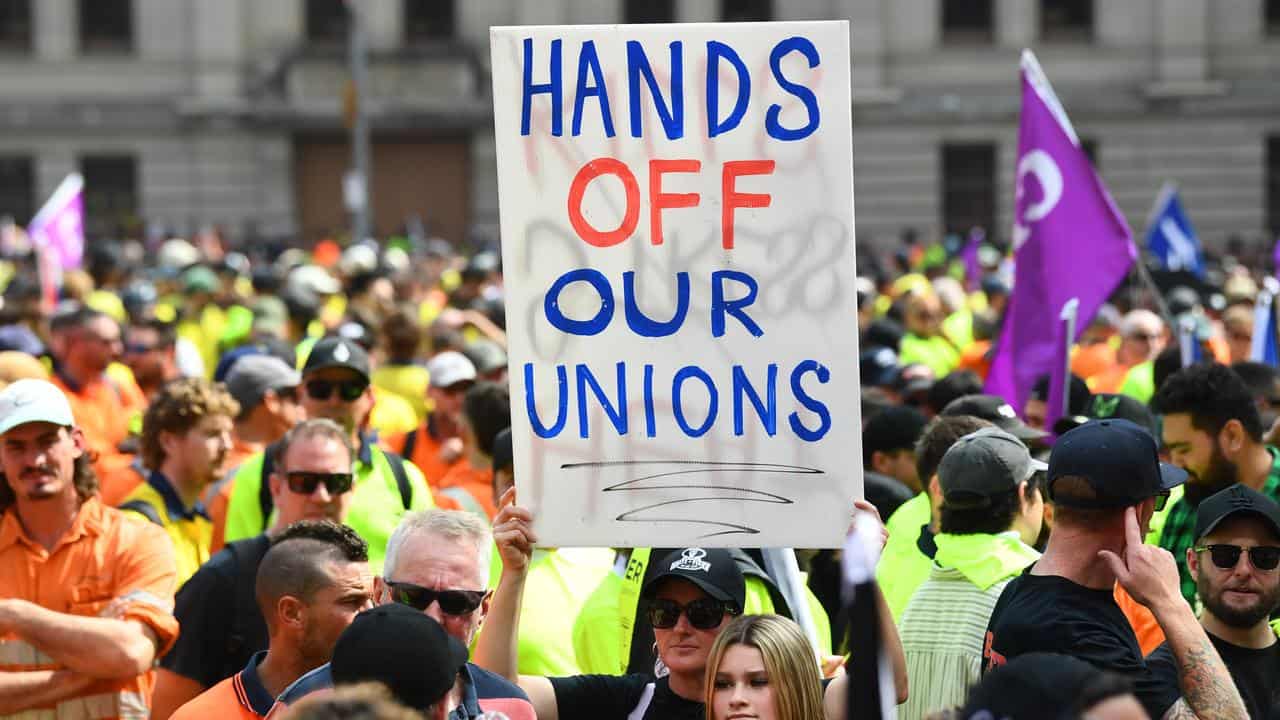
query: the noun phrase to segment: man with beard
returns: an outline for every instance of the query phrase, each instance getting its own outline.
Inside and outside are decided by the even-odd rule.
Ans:
[[[1182,593],[1189,602],[1195,602],[1196,584],[1186,565],[1187,552],[1195,542],[1196,511],[1202,500],[1238,482],[1274,500],[1280,499],[1280,451],[1263,443],[1263,428],[1252,395],[1242,380],[1228,367],[1218,364],[1198,364],[1182,370],[1169,377],[1153,398],[1152,409],[1163,415],[1163,441],[1172,463],[1184,469],[1189,475],[1182,498],[1171,498],[1171,506],[1160,534],[1159,545],[1171,552],[1178,563]]]
[[[238,414],[239,406],[223,386],[200,378],[185,378],[167,384],[154,400],[143,419],[142,453],[145,466],[150,469],[145,480],[128,495],[119,508],[139,514],[164,529],[173,542],[178,568],[177,582],[179,587],[211,556],[212,524],[200,499],[207,488],[220,477],[231,443],[232,418]]]
[[[1280,720],[1280,645],[1267,617],[1280,606],[1280,504],[1240,484],[1215,494],[1200,504],[1196,519],[1196,544],[1185,557],[1196,582],[1203,610],[1199,620],[1224,661],[1253,719]],[[1162,645],[1147,658],[1148,665],[1159,674],[1176,679],[1178,670],[1174,657],[1167,645]]]

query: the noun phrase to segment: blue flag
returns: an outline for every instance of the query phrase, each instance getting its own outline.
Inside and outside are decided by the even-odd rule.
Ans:
[[[1267,364],[1273,367],[1280,366],[1280,342],[1277,338],[1277,315],[1275,303],[1275,291],[1274,282],[1269,282],[1267,287],[1259,294],[1255,307],[1255,320],[1253,332],[1250,360]]]
[[[1146,244],[1150,253],[1159,259],[1163,268],[1172,271],[1188,271],[1202,279],[1205,271],[1201,243],[1182,206],[1176,187],[1167,182],[1157,197],[1146,234]]]

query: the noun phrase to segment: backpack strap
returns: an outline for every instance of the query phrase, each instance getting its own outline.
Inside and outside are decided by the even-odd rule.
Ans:
[[[258,503],[262,518],[262,529],[265,533],[268,528],[274,504],[270,489],[269,479],[274,470],[274,464],[277,447],[277,443],[272,443],[265,448],[263,457],[258,496]]]
[[[412,458],[416,445],[418,434],[418,428],[414,428],[405,435],[404,442],[400,454],[404,458]]]
[[[157,526],[164,527],[164,523],[159,513],[155,507],[146,501],[140,499],[136,499],[122,503],[118,508],[125,511],[130,511],[141,515]]]
[[[231,631],[227,639],[227,657],[238,659],[248,650],[252,652],[260,648],[247,648],[250,641],[250,631],[247,625],[248,616],[257,611],[255,588],[257,565],[252,562],[252,554],[238,542],[227,544],[226,549],[234,557],[234,575],[233,610]],[[224,668],[223,671],[235,673],[234,668]]]
[[[403,457],[395,453],[384,451],[382,452],[390,467],[393,475],[401,498],[403,508],[407,510],[411,507],[413,495],[413,489],[409,480]]]

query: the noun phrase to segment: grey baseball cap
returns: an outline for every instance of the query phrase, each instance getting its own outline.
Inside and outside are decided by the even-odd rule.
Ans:
[[[963,509],[974,509],[990,506],[992,499],[1010,491],[1031,477],[1034,472],[1047,469],[1047,465],[1032,458],[1026,446],[1013,435],[994,426],[978,430],[959,439],[945,452],[938,469],[938,477],[945,502],[951,507]]]
[[[267,391],[275,391],[298,386],[302,379],[298,372],[280,359],[270,355],[247,355],[237,360],[228,375],[225,382],[227,389],[239,404],[242,414],[246,414],[261,402]]]

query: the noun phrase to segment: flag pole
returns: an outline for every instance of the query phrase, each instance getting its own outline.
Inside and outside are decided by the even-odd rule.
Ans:
[[[1064,322],[1065,337],[1063,359],[1063,368],[1061,393],[1060,397],[1061,405],[1058,409],[1059,418],[1050,419],[1046,416],[1046,423],[1055,423],[1062,417],[1070,415],[1070,408],[1071,372],[1070,368],[1071,358],[1071,348],[1075,341],[1076,327],[1078,318],[1079,298],[1073,296],[1063,307],[1059,318]]]

